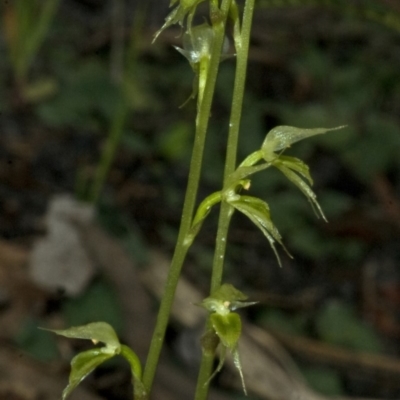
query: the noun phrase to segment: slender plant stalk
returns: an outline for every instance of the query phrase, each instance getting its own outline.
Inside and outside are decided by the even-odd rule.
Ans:
[[[125,0],[114,0],[112,5],[111,18],[111,39],[110,62],[110,66],[111,78],[113,82],[117,84],[121,84],[124,76],[124,40],[125,28],[124,24],[125,14]]]
[[[254,9],[254,0],[247,0],[245,4],[242,27],[240,35],[240,40],[236,40],[237,61],[232,104],[230,118],[227,151],[224,174],[224,182],[226,182],[230,174],[234,172],[236,165],[237,150],[240,124],[245,84],[247,68],[250,35]],[[211,282],[211,293],[218,289],[222,283],[223,269],[229,225],[233,210],[229,204],[222,202],[219,219]],[[213,354],[209,352],[203,352],[197,384],[195,400],[204,400],[208,397],[209,381],[214,358]],[[210,323],[208,320],[206,329],[210,329]]]
[[[128,105],[124,95],[121,92],[120,102],[114,114],[109,135],[107,138],[104,150],[97,168],[89,196],[89,200],[93,203],[97,203],[112,163],[115,157],[115,153],[119,145],[124,129],[126,119],[128,112]]]
[[[164,292],[161,303],[143,375],[143,382],[148,394],[150,394],[160,354],[162,347],[171,309],[173,302],[177,284],[180,276],[181,270],[189,245],[184,243],[191,226],[201,172],[203,154],[211,107],[220,60],[221,52],[224,39],[225,25],[231,0],[223,0],[221,6],[222,19],[213,24],[213,29],[215,34],[211,53],[209,71],[202,101],[198,110],[196,130],[188,180],[181,221],[177,242],[171,263]]]
[[[120,70],[120,58],[123,58],[124,49],[120,47],[122,43],[118,42],[115,46],[119,49],[114,49],[112,57],[114,69],[114,79],[119,86],[120,98],[119,103],[115,111],[111,124],[109,136],[107,138],[105,146],[95,173],[94,179],[89,191],[89,200],[93,203],[97,203],[116,153],[124,131],[125,122],[128,115],[129,109],[128,99],[123,86],[124,80],[129,76],[134,76],[137,62],[139,42],[145,21],[145,16],[147,9],[147,3],[143,2],[140,5],[133,22],[130,37],[129,45],[126,52],[126,59],[122,69],[116,73],[116,69]],[[123,12],[123,1],[114,5],[117,14]],[[117,37],[118,40],[123,41],[123,37]],[[124,33],[119,31],[118,36]],[[119,64],[117,69],[115,64]]]
[[[240,41],[238,40],[236,44],[237,60],[232,104],[229,125],[229,130],[224,175],[224,184],[228,178],[234,171],[236,167],[236,162],[239,133],[245,86],[248,58],[249,42],[254,9],[254,0],[247,0],[245,6],[243,17],[243,23],[240,36]],[[211,292],[215,291],[221,285],[223,269],[223,264],[227,240],[227,233],[229,225],[229,221],[232,214],[231,206],[224,207],[223,202],[221,209],[216,242],[216,249],[214,259],[211,286]]]
[[[42,3],[29,0],[17,0],[13,6],[15,11],[15,22],[17,31],[13,36],[10,43],[11,47],[11,56],[15,71],[15,77],[17,82],[22,85],[26,84],[27,75],[33,59],[43,42],[52,22],[60,0],[49,0]],[[38,12],[36,15],[36,9]]]

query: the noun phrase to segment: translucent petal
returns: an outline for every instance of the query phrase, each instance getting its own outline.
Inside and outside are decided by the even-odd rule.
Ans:
[[[280,266],[281,266],[281,261],[275,246],[275,241],[281,245],[290,257],[291,257],[289,253],[282,242],[282,238],[274,224],[273,224],[271,219],[268,204],[259,199],[248,196],[240,196],[240,199],[235,201],[230,202],[231,205],[244,214],[259,228],[267,239],[277,259]]]
[[[69,382],[67,386],[64,390],[62,396],[62,400],[65,400],[84,378],[88,375],[98,366],[113,356],[112,354],[108,354],[101,351],[103,349],[96,349],[98,348],[79,353],[73,358],[71,362],[71,370],[69,378]]]
[[[243,389],[245,394],[247,394],[241,365],[238,350],[238,343],[241,335],[242,327],[240,316],[236,313],[230,313],[229,315],[223,316],[216,314],[212,314],[210,318],[214,329],[221,341],[222,348],[221,350],[220,361],[217,368],[210,379],[218,372],[220,371],[224,362],[227,348],[231,352],[235,366],[238,370],[240,375]]]
[[[247,392],[244,379],[242,368],[239,355],[238,349],[237,348],[232,351],[232,353],[233,361],[235,366],[238,370],[241,378],[242,387],[245,395],[247,396]]]
[[[233,285],[224,283],[226,284],[221,285],[219,289],[218,289],[213,293],[211,297],[223,301],[227,301],[231,302],[236,301],[241,301],[245,300],[249,297],[234,287]]]
[[[313,180],[310,174],[308,165],[298,158],[280,155],[275,161],[274,159],[273,165],[275,166],[279,165],[283,165],[299,174],[307,180],[310,185],[313,185]]]
[[[180,0],[180,4],[170,12],[166,18],[164,23],[162,27],[158,30],[154,36],[153,43],[162,32],[162,31],[174,24],[178,23],[182,25],[185,18],[188,13],[190,21],[188,21],[189,31],[191,26],[191,21],[196,8],[198,4],[205,0]],[[178,0],[171,0],[170,6],[173,6]]]
[[[262,145],[261,149],[265,160],[268,161],[275,157],[273,153],[279,151],[284,150],[289,147],[294,143],[309,137],[317,135],[326,133],[326,132],[343,128],[345,126],[341,126],[333,128],[321,128],[307,129],[299,128],[288,126],[278,126],[269,131]]]
[[[277,167],[287,178],[299,188],[302,193],[306,196],[310,203],[317,217],[321,216],[326,222],[327,220],[317,200],[316,195],[305,181],[301,179],[302,178],[289,168],[283,165],[277,166]]]

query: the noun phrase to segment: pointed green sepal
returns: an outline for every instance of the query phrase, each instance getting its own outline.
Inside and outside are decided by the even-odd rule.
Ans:
[[[247,395],[247,392],[244,379],[242,368],[239,355],[239,352],[237,348],[235,348],[232,352],[233,361],[235,366],[239,372],[241,379],[242,387],[245,395]]]
[[[313,180],[310,174],[308,165],[306,164],[301,160],[295,157],[281,155],[275,160],[274,160],[272,164],[276,167],[278,165],[283,165],[287,167],[300,175],[305,179],[306,179],[309,185],[313,185]]]
[[[205,23],[200,25],[199,25],[192,28],[183,35],[183,48],[175,47],[175,49],[183,55],[187,59],[194,70],[196,71],[195,65],[198,65],[203,58],[210,58],[211,52],[211,48],[213,43],[214,37],[214,32],[210,25]]]
[[[231,302],[236,301],[242,301],[247,300],[248,296],[230,284],[224,283],[217,290],[213,292],[211,297],[221,301],[227,301]]]
[[[313,181],[309,173],[308,166],[300,160],[296,158],[279,156],[278,158],[274,160],[272,164],[282,172],[291,182],[297,186],[300,191],[304,194],[310,203],[313,210],[317,217],[321,216],[323,220],[327,221],[322,209],[318,203],[316,195],[308,184],[312,185]],[[302,179],[302,177],[306,179],[309,183]]]
[[[295,143],[299,141],[315,135],[323,134],[330,131],[341,129],[346,126],[341,126],[333,128],[321,128],[307,129],[299,128],[288,126],[278,126],[269,131],[262,145],[261,150],[263,154],[263,158],[267,161],[271,161],[276,156],[275,152],[283,151],[290,146]]]
[[[71,370],[69,378],[69,382],[62,394],[62,400],[65,400],[84,378],[92,372],[96,368],[101,364],[114,356],[114,354],[105,352],[102,350],[105,348],[95,348],[82,352],[78,354],[72,359],[71,364]]]
[[[263,154],[262,150],[257,150],[245,158],[239,166],[240,167],[250,167],[256,164],[263,159]]]
[[[208,311],[216,313],[220,315],[225,315],[229,314],[233,310],[249,306],[256,304],[258,302],[244,302],[248,298],[245,294],[238,290],[231,284],[223,284],[210,296],[204,299],[199,305],[207,309]]]
[[[95,345],[99,342],[103,343],[106,345],[100,350],[104,353],[110,354],[114,355],[120,352],[121,345],[114,329],[108,324],[104,322],[94,322],[86,325],[74,327],[69,328],[65,330],[56,330],[44,329],[49,331],[68,338],[82,339],[86,339],[91,340]]]
[[[261,231],[267,239],[275,255],[280,266],[281,266],[281,261],[275,246],[275,242],[279,243],[288,255],[290,257],[292,257],[284,245],[280,234],[276,227],[273,223],[271,219],[269,207],[267,203],[257,198],[249,196],[239,196],[241,197],[237,200],[229,202],[233,207],[248,217]]]
[[[221,201],[222,195],[220,191],[219,192],[215,192],[205,198],[199,205],[195,215],[190,229],[184,241],[185,246],[190,246],[196,236],[200,230],[204,221],[210,212],[213,206]]]
[[[182,26],[185,18],[188,14],[188,31],[190,31],[193,18],[197,5],[205,0],[180,0],[179,2],[180,4],[170,12],[166,18],[164,23],[162,27],[158,30],[154,36],[153,43],[161,33],[166,29],[172,25],[178,23]],[[178,0],[172,0],[170,3],[170,7],[174,5]]]

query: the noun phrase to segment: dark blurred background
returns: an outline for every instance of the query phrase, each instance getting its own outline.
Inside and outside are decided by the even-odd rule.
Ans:
[[[282,255],[283,266],[281,270],[264,237],[245,219],[235,215],[230,231],[225,278],[260,303],[243,314],[249,324],[256,324],[279,338],[296,362],[308,385],[323,395],[400,399],[400,241],[400,3],[396,0],[258,1],[255,12],[240,141],[239,160],[259,148],[267,132],[277,124],[308,128],[347,125],[347,127],[294,145],[287,153],[303,159],[310,167],[315,191],[330,223],[316,219],[306,199],[277,172],[268,170],[254,178],[251,192],[269,202],[273,219],[294,259]],[[96,205],[96,220],[125,250],[140,271],[150,263],[155,249],[170,258],[177,236],[190,159],[194,126],[195,100],[180,108],[192,91],[193,73],[186,60],[172,46],[180,46],[182,30],[178,27],[169,28],[152,44],[153,33],[161,26],[168,11],[168,1],[102,0],[1,0],[0,83],[0,291],[0,343],[3,349],[12,349],[20,357],[47,365],[65,383],[72,350],[36,328],[51,322],[55,326],[74,325],[96,319],[111,321],[123,333],[126,322],[114,285],[97,273],[74,295],[34,283],[30,277],[31,251],[37,240],[48,235],[45,214],[55,195],[68,193],[75,198]],[[208,137],[199,200],[220,188],[234,73],[234,56],[221,63]],[[213,211],[190,252],[183,276],[205,295],[208,291],[217,216]],[[128,399],[129,391],[111,389],[127,377],[113,379],[119,366],[112,365],[88,385],[88,391],[112,399]],[[36,399],[18,390],[0,376],[0,393],[6,399]],[[351,358],[358,353],[366,359],[362,373],[344,358],[335,360],[336,348]],[[175,349],[183,326],[177,325],[168,334],[168,344]],[[295,338],[307,339],[303,347],[293,346]],[[319,344],[325,345],[326,354],[314,353]],[[172,350],[171,357],[182,363],[178,350]],[[109,165],[103,185],[100,178]],[[214,382],[224,388],[224,379]]]

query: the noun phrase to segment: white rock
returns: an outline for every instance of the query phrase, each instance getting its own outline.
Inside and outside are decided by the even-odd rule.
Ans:
[[[52,198],[45,220],[47,231],[47,235],[36,242],[32,252],[30,266],[30,274],[33,281],[39,286],[51,291],[58,290],[64,290],[68,296],[77,296],[83,292],[95,273],[95,268],[81,239],[79,228],[91,222],[94,217],[94,210],[93,206],[79,202],[68,195],[60,195]]]

